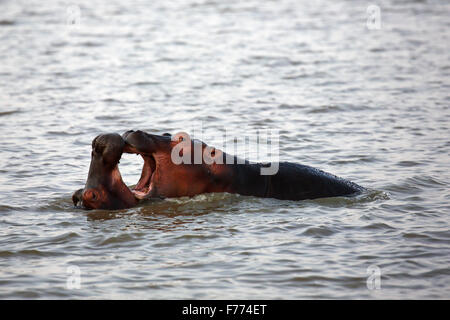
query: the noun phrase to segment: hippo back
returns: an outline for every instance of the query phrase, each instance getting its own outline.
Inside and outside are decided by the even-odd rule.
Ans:
[[[270,197],[285,200],[299,200],[350,195],[364,190],[364,188],[352,182],[309,166],[286,162],[280,162],[277,174],[268,177],[268,183],[266,197]]]

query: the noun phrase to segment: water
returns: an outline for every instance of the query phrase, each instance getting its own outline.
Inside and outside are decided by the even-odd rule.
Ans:
[[[450,4],[446,1],[378,1],[381,11],[381,30],[367,29],[367,3],[358,1],[219,1],[187,0],[143,2],[135,1],[76,1],[77,6],[65,1],[0,1],[0,298],[83,298],[208,299],[401,298],[450,299],[449,163],[450,77]],[[132,209],[120,211],[84,211],[72,207],[71,193],[84,185],[90,160],[90,142],[100,133],[140,129],[154,133],[189,131],[201,125],[205,132],[204,141],[213,146],[221,145],[223,130],[238,137],[265,127],[280,132],[280,160],[302,163],[342,176],[368,188],[368,192],[355,198],[339,198],[294,202],[223,194],[201,195],[194,198],[148,202]],[[133,184],[138,180],[142,163],[136,156],[124,155],[120,167],[126,183]],[[80,274],[81,289],[76,288],[77,270]]]

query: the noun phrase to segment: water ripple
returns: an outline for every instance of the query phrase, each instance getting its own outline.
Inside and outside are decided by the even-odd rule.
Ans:
[[[7,50],[0,51],[0,83],[2,103],[0,111],[0,299],[119,299],[123,298],[254,299],[449,299],[449,227],[449,97],[448,1],[383,1],[382,30],[369,30],[354,18],[366,15],[366,7],[347,0],[337,4],[324,0],[309,2],[283,0],[261,3],[257,1],[164,1],[144,6],[138,1],[82,2],[80,23],[66,25],[65,5],[59,1],[2,1],[0,41]],[[209,135],[204,142],[215,146],[226,130],[227,142],[267,128],[279,131],[279,159],[314,166],[362,184],[368,190],[356,196],[300,201],[283,201],[218,193],[190,198],[148,201],[128,210],[83,210],[72,205],[71,192],[83,187],[89,168],[92,139],[100,133],[139,129],[157,133],[197,130],[202,122]],[[120,165],[124,177],[136,182],[143,165],[124,156]],[[66,290],[67,267],[80,267],[82,289]],[[367,290],[368,266],[379,266],[381,273],[381,290]],[[252,144],[249,157],[258,149]]]

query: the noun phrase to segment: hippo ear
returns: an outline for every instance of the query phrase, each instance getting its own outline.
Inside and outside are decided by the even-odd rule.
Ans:
[[[167,136],[171,137],[171,134],[169,133],[164,133],[163,136]]]
[[[96,142],[99,137],[101,136],[99,135],[93,139],[91,145],[93,150],[95,148]]]

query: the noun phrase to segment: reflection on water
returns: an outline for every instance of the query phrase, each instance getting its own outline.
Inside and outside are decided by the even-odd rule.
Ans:
[[[234,298],[294,299],[311,298],[449,298],[449,154],[450,4],[446,1],[380,1],[381,29],[367,29],[367,4],[354,1],[227,1],[184,0],[175,2],[79,1],[72,7],[58,1],[4,1],[0,3],[0,102],[0,298]],[[310,165],[341,176],[368,188],[366,193],[350,198],[334,198],[295,202],[220,194],[165,200],[150,200],[132,209],[115,211],[84,211],[72,206],[71,193],[84,185],[89,165],[91,140],[100,133],[139,129],[155,133],[191,131],[203,126],[205,143],[222,148],[224,130],[234,135],[227,142],[258,130],[271,129],[280,132],[280,159]],[[123,156],[120,166],[126,184],[137,182],[142,165],[140,157]],[[381,290],[371,290],[367,285],[368,266],[380,268]],[[71,265],[80,268],[81,289],[69,289],[66,285]]]

